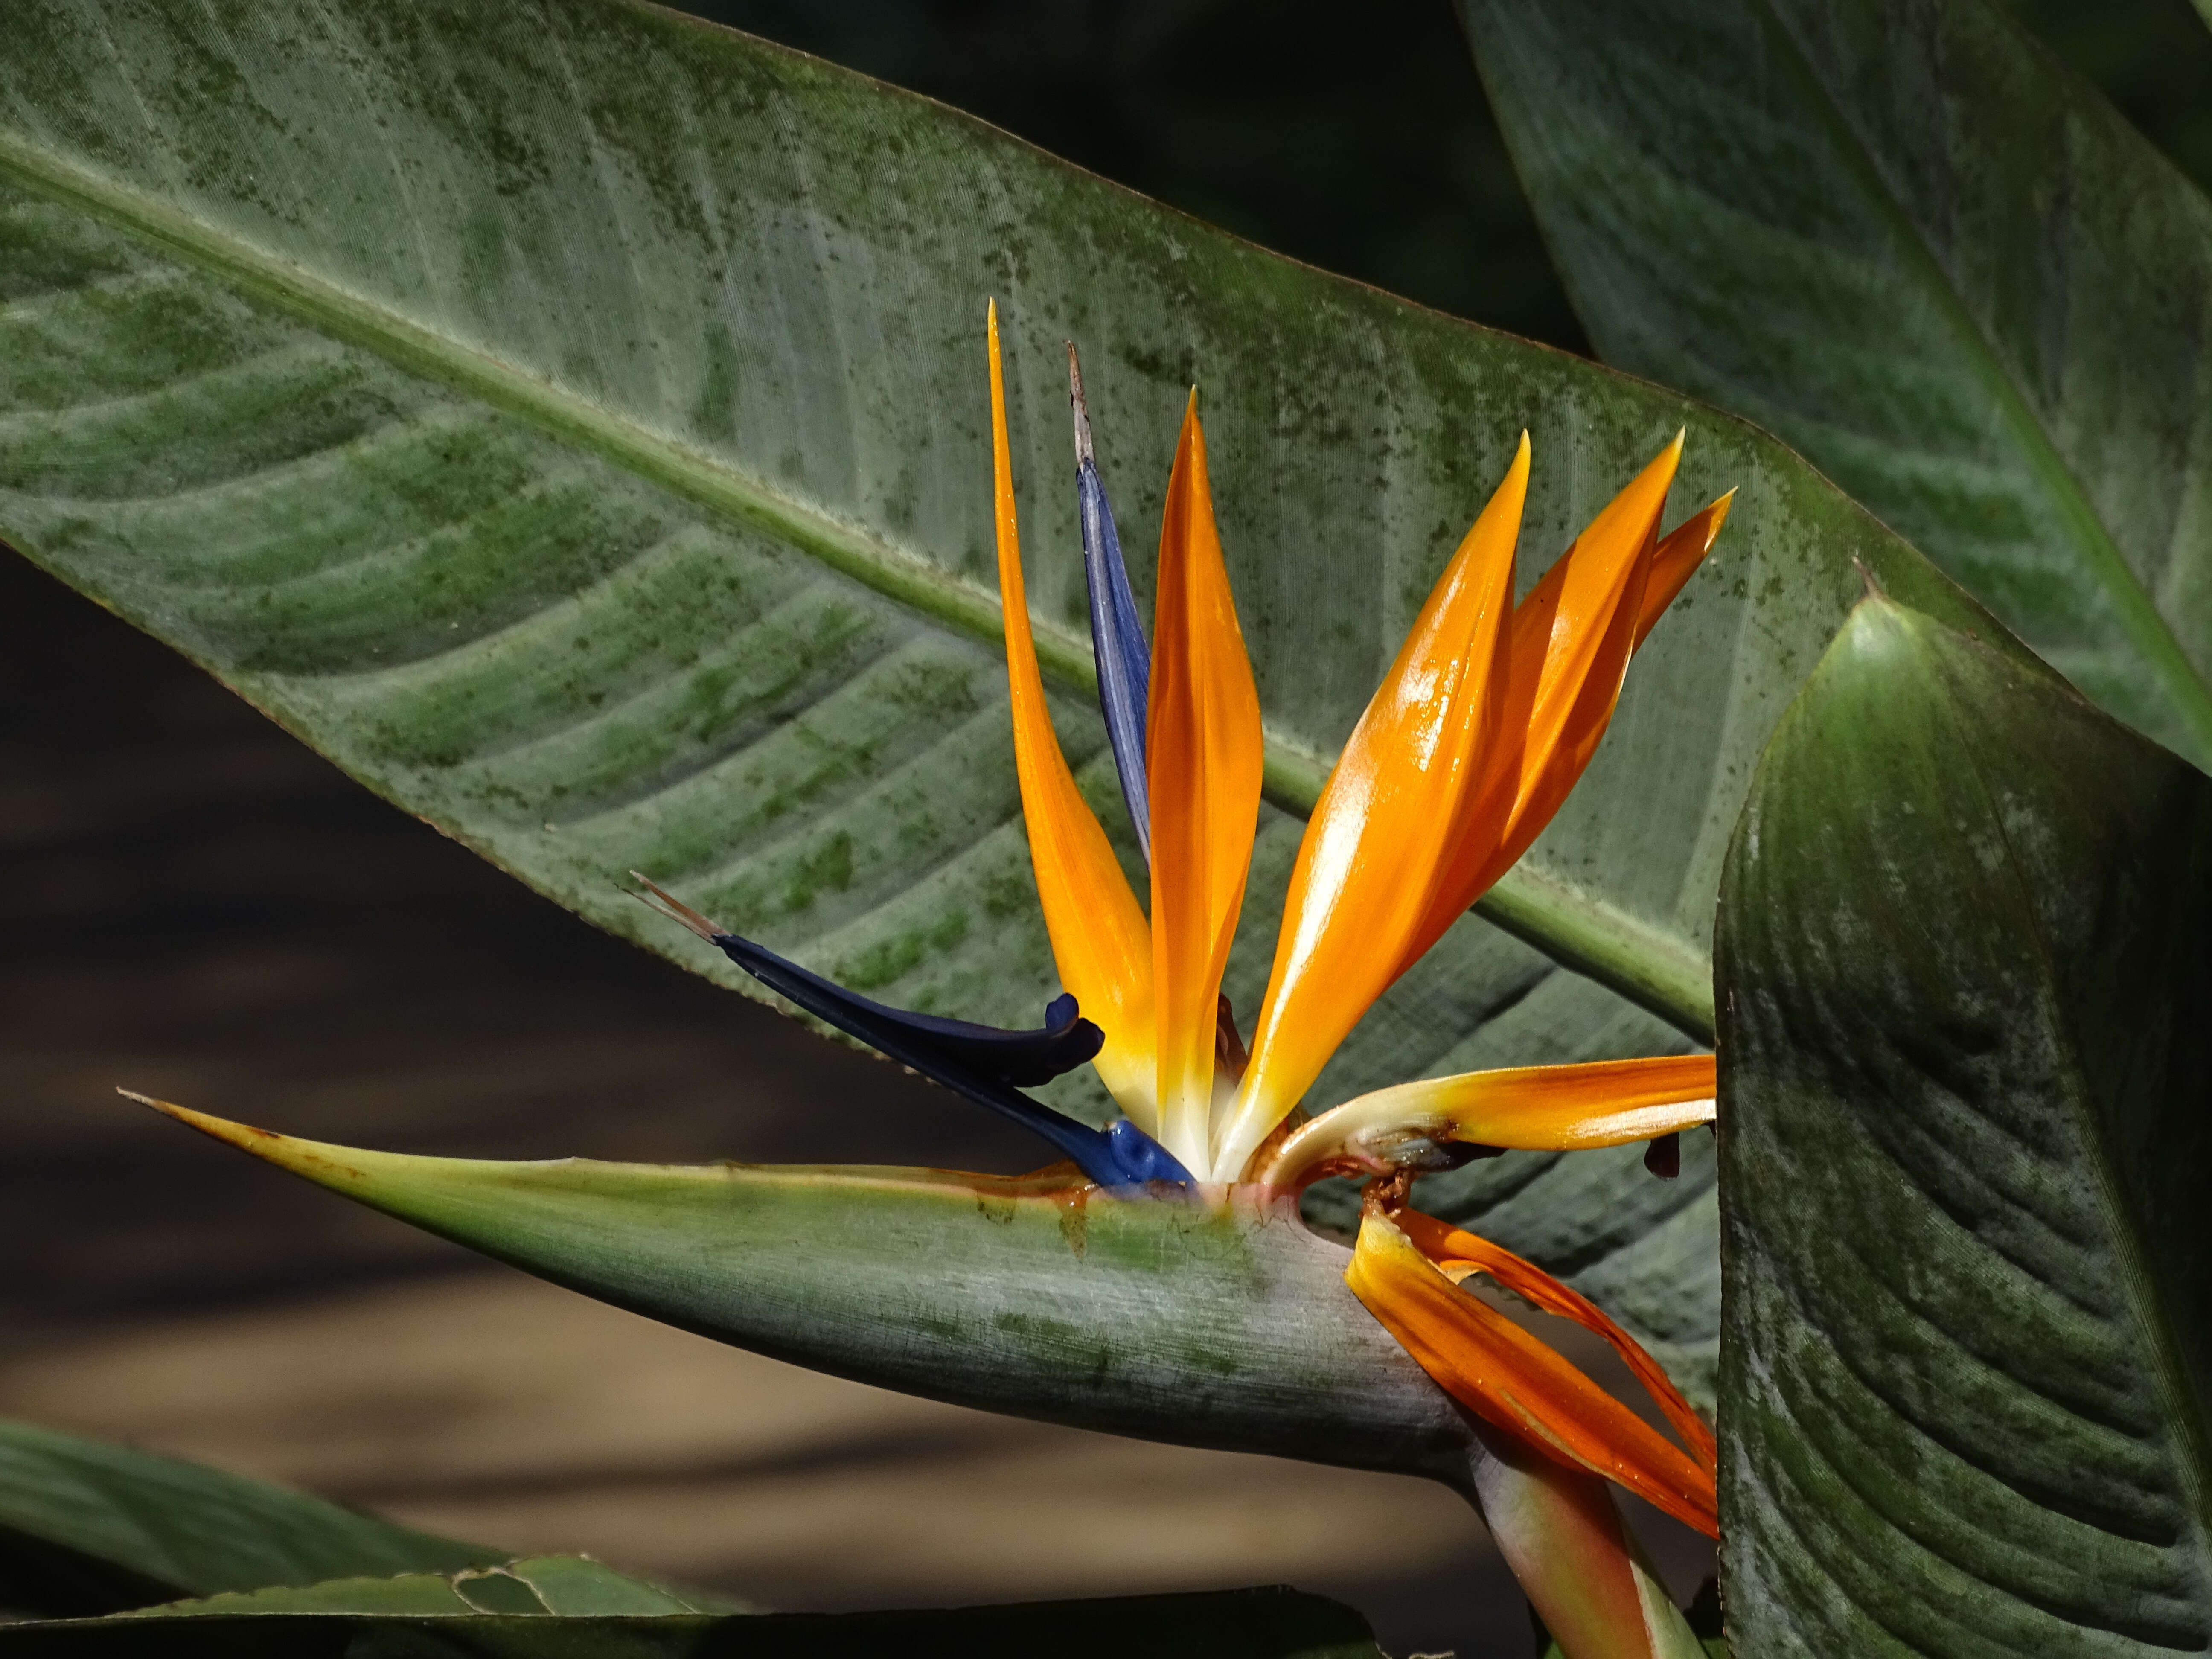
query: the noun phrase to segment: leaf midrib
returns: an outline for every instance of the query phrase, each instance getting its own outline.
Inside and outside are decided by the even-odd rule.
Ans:
[[[994,651],[1003,653],[1002,610],[998,597],[738,471],[397,313],[148,194],[39,149],[15,133],[0,132],[0,167],[34,189],[110,222],[346,342],[389,360],[409,372],[464,392],[573,446],[728,518],[785,540],[842,574]],[[1646,921],[1560,879],[1519,867],[1508,872],[1474,907],[1490,922],[1709,1045],[1713,1039],[1714,1014],[1710,960]],[[1333,762],[1295,738],[1268,732],[1263,788],[1271,803],[1301,818],[1310,815]],[[1096,697],[1097,680],[1090,647],[1048,620],[1031,619],[1041,667],[1058,683]]]
[[[2178,635],[2120,549],[2082,483],[2012,379],[1923,235],[1885,181],[1871,155],[1815,70],[1801,41],[1771,0],[1760,0],[1759,9],[1815,117],[1827,131],[1908,264],[1918,270],[1968,363],[2057,505],[2089,568],[2112,603],[2121,627],[2139,650],[2197,744],[2198,757],[2212,752],[2212,691],[2190,659]]]

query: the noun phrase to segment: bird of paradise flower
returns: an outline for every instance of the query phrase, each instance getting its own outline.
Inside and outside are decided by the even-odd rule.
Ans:
[[[1406,1206],[1413,1175],[1507,1148],[1571,1150],[1650,1141],[1661,1174],[1680,1131],[1713,1121],[1716,1067],[1710,1054],[1494,1071],[1405,1082],[1307,1115],[1304,1098],[1360,1016],[1534,842],[1589,763],[1613,712],[1630,659],[1714,543],[1733,491],[1662,537],[1660,516],[1682,451],[1680,434],[1600,513],[1532,592],[1516,604],[1511,580],[1531,459],[1528,437],[1443,574],[1338,761],[1310,817],[1291,880],[1273,971],[1248,1050],[1220,988],[1254,844],[1263,764],[1261,714],[1214,522],[1195,392],[1182,422],[1164,505],[1152,644],[1145,639],[1093,449],[1079,374],[1070,347],[1079,512],[1101,704],[1122,794],[1150,873],[1149,904],[1141,906],[1060,749],[1050,721],[1024,593],[995,305],[988,321],[996,536],[1018,776],[1039,897],[1064,994],[1038,1030],[1012,1031],[883,1007],[720,927],[644,879],[645,896],[793,1003],[1040,1134],[1102,1188],[1131,1201],[1235,1183],[1291,1194],[1326,1174],[1354,1174],[1369,1182],[1346,1283],[1444,1390],[1541,1457],[1613,1480],[1709,1535],[1717,1534],[1713,1435],[1653,1359],[1593,1304],[1508,1250]],[[1457,1283],[1477,1274],[1595,1333],[1618,1350],[1676,1432],[1669,1442],[1559,1354]],[[1060,1115],[1021,1090],[1091,1063],[1123,1115],[1103,1132]]]

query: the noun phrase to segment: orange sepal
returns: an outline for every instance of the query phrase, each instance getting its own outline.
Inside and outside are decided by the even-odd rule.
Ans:
[[[1462,1291],[1390,1217],[1371,1209],[1363,1221],[1346,1280],[1352,1291],[1442,1388],[1487,1421],[1559,1462],[1602,1475],[1709,1536],[1719,1535],[1713,1472],[1662,1436],[1557,1352],[1474,1295]]]
[[[1298,1186],[1328,1172],[1379,1171],[1393,1146],[1415,1136],[1508,1149],[1555,1151],[1587,1150],[1652,1139],[1714,1121],[1717,1066],[1713,1054],[1703,1054],[1480,1071],[1391,1085],[1353,1098],[1310,1120],[1282,1140],[1255,1177],[1264,1185]]]
[[[1458,833],[1456,844],[1432,893],[1426,917],[1398,964],[1402,973],[1528,848],[1578,781],[1613,714],[1643,611],[1660,516],[1681,453],[1680,434],[1607,504],[1515,610],[1509,636],[1509,690],[1484,782]]]
[[[1659,540],[1654,551],[1632,648],[1639,650],[1653,628],[1700,565],[1714,543],[1731,509],[1735,492],[1732,489]]]
[[[1210,1128],[1219,986],[1246,885],[1265,762],[1257,691],[1234,606],[1212,509],[1205,444],[1193,392],[1183,422],[1166,499],[1161,536],[1148,710],[1147,766],[1152,853],[1152,953],[1160,1139],[1195,1172],[1210,1164]]]
[[[1236,1112],[1218,1153],[1217,1173],[1228,1177],[1305,1091],[1359,1017],[1396,975],[1400,957],[1426,914],[1426,896],[1480,771],[1507,683],[1504,623],[1510,611],[1513,566],[1530,464],[1525,433],[1506,474],[1443,574],[1334,768],[1306,829],[1289,887],[1275,960]]]
[[[1455,1280],[1462,1276],[1455,1268],[1483,1273],[1542,1310],[1572,1321],[1605,1340],[1621,1357],[1711,1480],[1717,1471],[1717,1446],[1713,1433],[1653,1358],[1634,1339],[1587,1298],[1501,1246],[1420,1212],[1407,1209],[1395,1218],[1415,1249]]]
[[[1025,599],[1012,486],[995,302],[988,320],[996,540],[1018,779],[1041,905],[1061,981],[1106,1038],[1094,1064],[1110,1092],[1139,1127],[1154,1131],[1151,940],[1145,918],[1105,834],[1065,761],[1046,702]]]

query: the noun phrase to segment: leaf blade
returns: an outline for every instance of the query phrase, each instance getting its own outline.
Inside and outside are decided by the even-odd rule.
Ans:
[[[2193,498],[2209,459],[2191,431],[2203,410],[2193,320],[2212,289],[2212,205],[2095,94],[2063,72],[2013,20],[1976,0],[1733,0],[1726,7],[1627,7],[1606,0],[1536,14],[1482,0],[1462,0],[1462,16],[1547,238],[1601,356],[1754,418],[1792,443],[1973,591],[2094,699],[2202,766],[2212,754],[2212,629]]]
[[[143,0],[125,31],[79,0],[23,0],[0,47],[0,245],[27,251],[0,325],[0,532],[54,572],[179,647],[369,785],[589,919],[743,991],[743,975],[620,897],[621,872],[641,868],[749,936],[885,1003],[1011,1025],[1054,989],[1018,831],[991,587],[981,316],[986,294],[1008,294],[1012,415],[1056,726],[1097,806],[1114,788],[1084,637],[1080,540],[1066,480],[1060,342],[1085,343],[1097,451],[1133,527],[1156,517],[1188,379],[1204,370],[1223,534],[1272,736],[1257,866],[1227,986],[1238,1006],[1257,1006],[1301,814],[1449,551],[1528,426],[1537,453],[1527,520],[1531,565],[1547,559],[1686,420],[1692,500],[1744,485],[1728,536],[1639,657],[1607,744],[1530,859],[1385,997],[1322,1077],[1317,1104],[1428,1071],[1648,1053],[1711,1036],[1708,915],[1727,832],[1758,744],[1857,589],[1856,556],[1915,603],[1978,617],[1904,548],[1769,440],[1651,388],[1305,270],[1130,198],[946,110],[741,37],[632,5],[339,7],[224,19],[176,0]],[[1502,1242],[1551,1268],[1656,1288],[1629,1322],[1686,1364],[1709,1364],[1717,1312],[1695,1250],[1637,1232],[1576,1179],[1541,1206],[1489,1208]],[[1103,1091],[1073,1078],[1046,1091],[1054,1106],[1103,1115]]]
[[[418,1571],[450,1571],[499,1562],[508,1552],[447,1539],[349,1511],[307,1494],[195,1464],[18,1422],[0,1422],[0,1603],[19,1612],[62,1616],[103,1613],[177,1597],[309,1583],[331,1577]]]
[[[888,1653],[927,1656],[1052,1651],[1095,1659],[1121,1659],[1136,1654],[1228,1659],[1376,1659],[1380,1652],[1363,1620],[1347,1606],[1276,1586],[1256,1589],[953,1609],[817,1615],[644,1616],[325,1613],[192,1612],[0,1630],[0,1652],[64,1659],[126,1659],[175,1654],[184,1659],[309,1659],[393,1652],[483,1656],[483,1659],[679,1659],[738,1653],[765,1658],[870,1659]]]
[[[2206,1514],[2206,1248],[2189,1217],[2206,1195],[2202,1038],[2191,1024],[2207,979],[2193,941],[2209,906],[2203,850],[2212,843],[2212,784],[2094,710],[2048,674],[2029,674],[1901,607],[1869,601],[1777,733],[1732,855],[1722,913],[1723,1237],[1730,1278],[1722,1382],[1730,1632],[1757,1651],[1823,1653],[1875,1639],[1932,1655],[1968,1642],[2121,1655],[2199,1646],[2212,1635],[2212,1528]],[[1845,845],[1859,850],[1851,872],[1823,866]]]

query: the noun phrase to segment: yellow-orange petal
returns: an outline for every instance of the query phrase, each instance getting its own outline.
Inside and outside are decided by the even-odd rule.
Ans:
[[[1661,539],[1654,551],[1632,648],[1640,649],[1646,637],[1704,560],[1728,517],[1735,491],[1730,489]]]
[[[1459,1290],[1389,1217],[1371,1210],[1363,1221],[1346,1280],[1355,1294],[1443,1389],[1480,1416],[1547,1455],[1611,1480],[1709,1536],[1718,1536],[1717,1497],[1713,1473],[1632,1413],[1553,1350],[1473,1295]]]
[[[1165,503],[1160,546],[1148,707],[1147,768],[1152,849],[1152,958],[1160,1140],[1194,1171],[1207,1169],[1219,987],[1248,878],[1264,764],[1263,739],[1256,688],[1232,600],[1212,509],[1205,445],[1193,394],[1182,425]]]
[[[1486,760],[1486,776],[1431,898],[1427,915],[1398,966],[1402,973],[1525,851],[1578,780],[1613,711],[1638,628],[1666,495],[1679,465],[1683,440],[1680,433],[1590,523],[1532,592],[1516,606],[1507,648],[1511,672],[1497,743]]]
[[[1250,1153],[1302,1097],[1356,1021],[1395,976],[1407,946],[1427,915],[1428,895],[1482,770],[1485,747],[1500,713],[1507,683],[1504,624],[1510,613],[1514,559],[1529,472],[1529,444],[1524,433],[1506,474],[1443,572],[1349,739],[1310,817],[1291,879],[1275,959],[1241,1091],[1216,1149],[1216,1178],[1237,1179]]]
[[[996,538],[1017,770],[1040,902],[1061,981],[1106,1039],[1093,1063],[1118,1103],[1139,1127],[1155,1133],[1152,941],[1145,918],[1103,830],[1065,761],[1046,702],[1027,610],[1012,489],[998,324],[994,301],[988,319]]]
[[[1256,1178],[1270,1185],[1297,1185],[1339,1161],[1362,1166],[1382,1159],[1390,1145],[1416,1136],[1519,1150],[1578,1151],[1648,1140],[1714,1121],[1717,1062],[1711,1053],[1482,1071],[1398,1085],[1356,1097],[1303,1124],[1278,1146]]]
[[[1606,1340],[1623,1359],[1686,1444],[1693,1458],[1711,1475],[1717,1473],[1717,1447],[1712,1431],[1647,1351],[1599,1308],[1575,1291],[1499,1245],[1419,1212],[1406,1210],[1394,1217],[1416,1249],[1456,1283],[1473,1272],[1486,1274],[1540,1310],[1576,1322]]]

